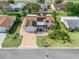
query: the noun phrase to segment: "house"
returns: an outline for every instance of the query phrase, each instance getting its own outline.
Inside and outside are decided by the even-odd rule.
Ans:
[[[13,0],[16,2],[26,2],[35,3],[39,0]],[[45,0],[45,3],[50,3],[55,2],[55,0]]]
[[[40,4],[40,9],[42,10],[46,10],[48,7],[48,5],[46,4]]]
[[[2,10],[9,8],[10,8],[8,1],[3,1],[5,0],[1,1],[0,2],[1,9],[4,9]]]
[[[0,0],[0,8],[1,10],[4,6],[8,6],[8,1],[3,1],[5,0],[2,1]]]
[[[17,10],[23,10],[25,6],[25,4],[23,3],[17,3],[19,4],[14,5],[16,4],[10,4],[11,8]]]
[[[11,11],[22,10],[24,9],[25,5],[24,3],[18,3],[16,4],[9,4],[6,8],[6,6],[2,9],[5,11]]]
[[[61,17],[61,22],[63,22],[67,29],[72,30],[79,30],[79,17]]]
[[[57,10],[64,10],[65,8],[65,4],[59,3],[55,4],[53,4],[51,5],[51,9],[59,11]]]
[[[43,16],[41,16],[34,14],[27,14],[27,15],[24,19],[24,24],[23,24],[25,32],[47,32],[49,27],[52,26],[54,26],[54,18],[51,14],[47,14]]]
[[[16,16],[12,16],[4,15],[0,15],[0,33],[3,33],[9,31],[9,30],[12,26],[13,24],[16,20]]]

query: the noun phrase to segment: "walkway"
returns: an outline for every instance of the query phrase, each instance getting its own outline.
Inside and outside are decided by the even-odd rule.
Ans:
[[[2,48],[2,46],[1,46],[6,36],[6,33],[0,33],[0,48]]]

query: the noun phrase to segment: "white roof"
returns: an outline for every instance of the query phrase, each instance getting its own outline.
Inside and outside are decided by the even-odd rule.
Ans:
[[[16,5],[12,4],[10,4],[11,8],[15,9],[16,7]]]
[[[26,5],[23,3],[18,3],[16,6],[21,8],[22,7]]]
[[[6,16],[8,15],[1,14],[0,16]]]
[[[52,16],[52,14],[46,14],[46,16]]]
[[[51,9],[55,10],[55,8],[53,4],[51,5]]]
[[[67,28],[74,29],[79,28],[79,17],[61,17],[61,21],[64,23]]]
[[[37,22],[37,25],[45,25],[45,23],[43,22]]]
[[[76,17],[70,16],[72,17],[67,17],[63,16],[63,17],[60,18],[64,20],[65,20],[69,19],[67,20],[75,20],[73,19],[78,20],[79,20],[79,17],[74,16]]]
[[[19,3],[16,5],[26,5],[23,3]]]
[[[27,14],[27,16],[39,16],[36,14]]]
[[[14,4],[10,4],[11,8],[15,9],[16,8],[21,8],[26,5],[23,3],[18,3],[17,5]]]

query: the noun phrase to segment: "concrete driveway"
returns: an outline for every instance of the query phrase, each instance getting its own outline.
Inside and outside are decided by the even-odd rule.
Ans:
[[[0,47],[1,49],[1,44],[2,44],[6,36],[6,33],[0,33]]]
[[[21,46],[19,47],[24,48],[36,48],[37,47],[36,44],[36,35],[33,33],[23,33],[23,37]]]

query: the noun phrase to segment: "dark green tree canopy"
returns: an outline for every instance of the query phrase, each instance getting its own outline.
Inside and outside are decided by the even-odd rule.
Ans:
[[[68,11],[72,14],[71,15],[75,16],[79,16],[79,3],[68,2],[66,5],[67,11]]]
[[[44,0],[37,0],[39,4],[40,3],[44,3],[46,1]]]
[[[61,3],[65,0],[55,0],[55,3]]]
[[[14,3],[14,0],[8,0],[9,3]]]

